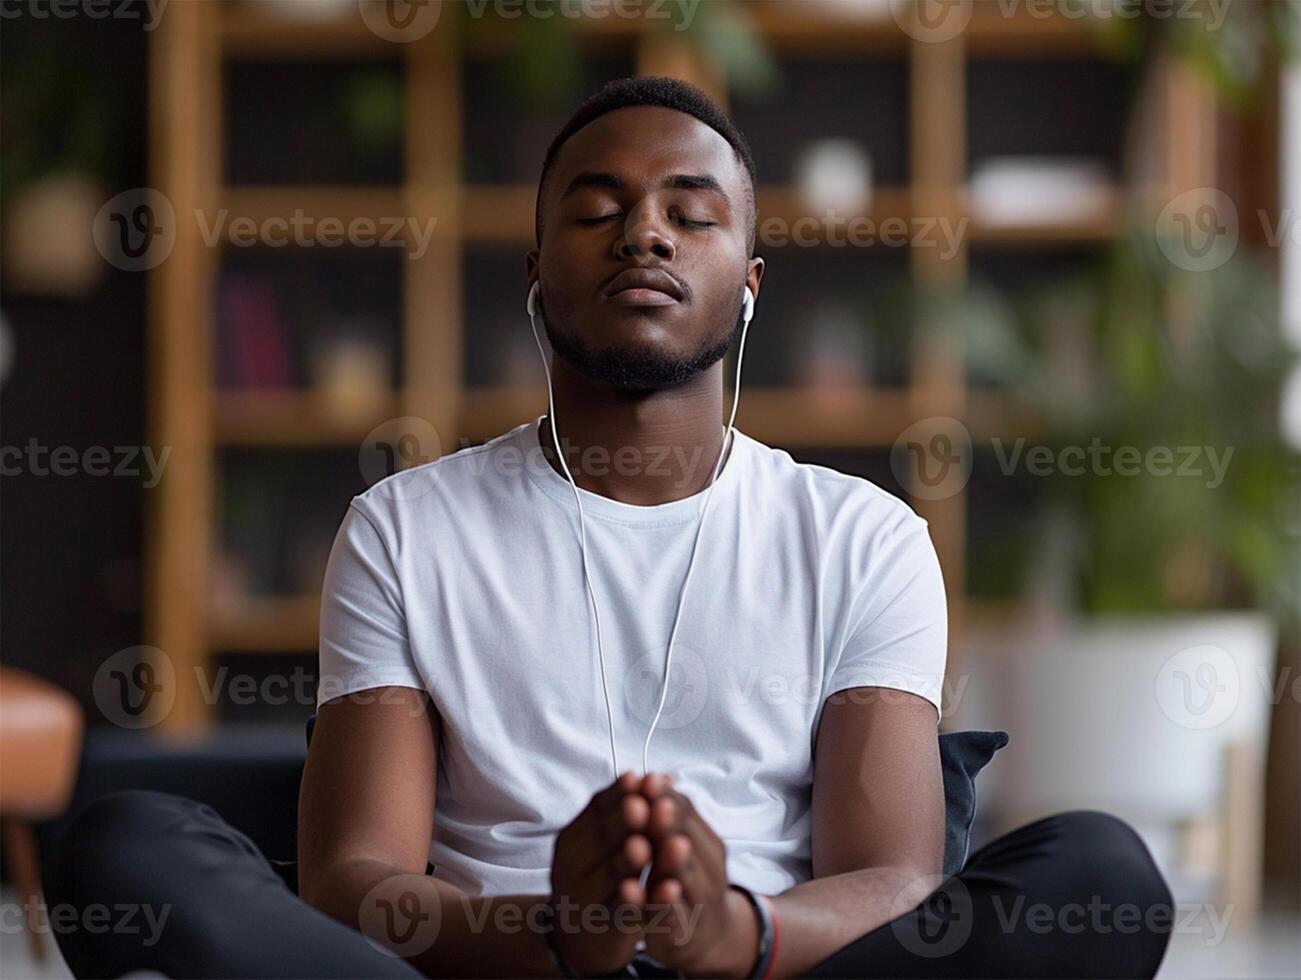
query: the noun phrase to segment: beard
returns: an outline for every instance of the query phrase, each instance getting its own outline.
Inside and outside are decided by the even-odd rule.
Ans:
[[[649,346],[614,346],[598,351],[593,350],[576,334],[557,331],[544,319],[545,332],[555,354],[588,379],[626,390],[650,391],[682,384],[711,367],[724,357],[741,333],[743,323],[739,311],[734,326],[723,340],[704,344],[692,354],[676,357]]]

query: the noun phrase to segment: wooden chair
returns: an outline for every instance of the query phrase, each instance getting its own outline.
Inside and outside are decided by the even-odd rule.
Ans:
[[[42,899],[39,860],[32,824],[59,816],[67,805],[76,781],[84,724],[81,708],[69,694],[30,674],[0,666],[0,827],[5,843],[5,858],[24,909],[34,960],[43,962],[45,954],[43,938],[32,920],[32,911]]]

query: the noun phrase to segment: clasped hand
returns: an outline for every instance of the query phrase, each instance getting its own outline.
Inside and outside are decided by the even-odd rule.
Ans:
[[[645,939],[647,955],[690,976],[745,976],[753,962],[758,941],[758,925],[748,899],[728,885],[725,844],[665,774],[653,773],[641,778],[626,771],[616,781],[594,795],[585,809],[557,837],[551,875],[556,947],[569,968],[581,976],[617,971],[634,957],[639,940]]]

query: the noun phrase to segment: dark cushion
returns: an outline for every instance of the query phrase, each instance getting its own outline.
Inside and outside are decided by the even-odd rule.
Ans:
[[[939,740],[946,809],[946,827],[943,871],[946,876],[956,875],[965,864],[969,853],[971,830],[976,811],[975,777],[990,761],[995,753],[1009,742],[1006,731],[964,731],[939,734]]]
[[[943,873],[947,876],[956,875],[965,864],[970,848],[970,835],[976,812],[975,777],[1009,741],[1008,733],[1000,731],[964,731],[941,733],[939,739],[946,812],[946,825]],[[314,714],[307,722],[307,740],[309,745],[315,722]]]

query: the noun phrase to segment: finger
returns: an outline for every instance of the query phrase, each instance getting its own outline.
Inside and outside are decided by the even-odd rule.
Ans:
[[[595,815],[606,813],[611,809],[617,807],[622,799],[629,794],[637,792],[640,781],[634,772],[630,770],[625,770],[609,785],[595,793],[590,801],[585,813],[589,812]]]
[[[681,884],[676,878],[666,878],[655,885],[649,892],[651,903],[657,905],[678,905],[682,902],[684,895]]]
[[[669,841],[669,846],[675,850],[671,875],[681,885],[684,903],[692,905],[708,901],[719,891],[719,882],[726,883],[726,869],[714,869],[706,860],[700,848],[684,836],[676,835]]]
[[[623,845],[630,832],[644,831],[649,819],[649,803],[639,794],[632,790],[625,796],[609,801],[609,809],[594,815],[585,832],[596,849],[598,858],[611,854]]]
[[[622,844],[628,829],[642,829],[648,812],[646,801],[636,791],[638,780],[632,771],[623,774],[610,786],[594,795],[591,801],[575,823],[578,849],[589,854],[589,847],[595,846],[596,857],[603,857]],[[590,864],[590,858],[583,861]]]
[[[670,795],[661,795],[650,804],[649,818],[647,824],[647,830],[652,839],[658,843],[666,839],[671,834],[678,830],[681,817],[681,808],[677,801]]]
[[[634,772],[626,769],[610,784],[594,793],[586,806],[580,814],[578,819],[591,818],[607,811],[614,806],[627,794],[638,790],[640,781]]]
[[[632,792],[622,798],[620,808],[626,826],[634,830],[642,830],[646,827],[650,812],[650,804],[643,796],[636,792]]]
[[[630,873],[622,864],[622,853],[627,844],[629,837],[634,833],[630,828],[624,827],[617,831],[611,827],[592,837],[589,850],[576,863],[576,881],[588,881],[594,879],[605,881],[615,874],[622,875]],[[622,823],[621,815],[618,822]]]
[[[653,853],[649,840],[640,834],[632,834],[605,870],[608,876],[607,891],[601,896],[604,903],[612,909],[628,908],[637,912],[640,920],[640,912],[645,902],[645,891],[639,879],[642,868],[648,864]]]
[[[691,853],[691,845],[689,839],[683,834],[673,834],[655,847],[651,870],[647,880],[647,888],[653,894],[661,884],[671,879],[681,883],[681,878],[686,869]]]
[[[687,898],[677,878],[667,878],[650,891],[646,909],[646,933],[648,942],[659,948],[665,944],[675,947],[682,945],[690,940],[690,931],[693,918],[690,914]]]
[[[664,773],[648,773],[640,782],[640,792],[651,802],[672,787],[674,782],[672,775]]]
[[[634,833],[628,836],[613,862],[616,874],[625,877],[631,876],[635,877],[640,876],[642,869],[653,860],[653,851],[650,841],[645,835]]]
[[[617,899],[620,904],[639,908],[645,905],[646,897],[645,890],[635,878],[622,878],[619,883],[616,892]]]
[[[712,872],[725,876],[726,849],[721,840],[686,796],[675,791],[670,791],[665,798],[672,801],[673,819],[667,819],[668,806],[661,805],[661,815],[656,819],[653,806],[649,832],[656,843],[661,844],[674,834],[684,834],[691,842],[694,854],[694,860],[700,863],[705,872]]]
[[[592,836],[594,850],[582,863],[580,875],[585,878],[607,866],[607,872],[620,876],[639,876],[643,867],[652,860],[652,848],[649,839],[639,831],[645,828],[649,818],[649,806],[639,794],[625,796],[619,809],[600,822]]]

